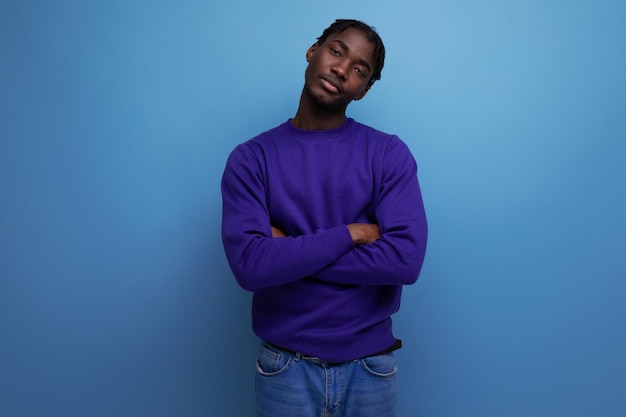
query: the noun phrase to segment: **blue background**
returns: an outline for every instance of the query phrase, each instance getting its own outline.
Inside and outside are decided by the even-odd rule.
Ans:
[[[626,190],[626,2],[603,0],[557,1],[317,1],[67,1],[22,1],[1,1],[0,12],[0,416],[253,416],[253,377],[257,342],[250,329],[249,294],[237,287],[225,261],[219,235],[221,202],[218,184],[227,155],[235,145],[294,116],[302,85],[306,50],[336,17],[356,17],[376,26],[386,44],[388,56],[382,79],[364,100],[350,107],[351,117],[404,138],[417,158],[430,226],[429,252],[419,282],[405,289],[402,309],[395,317],[396,332],[406,347],[397,353],[400,369],[399,417],[570,416],[626,416]]]

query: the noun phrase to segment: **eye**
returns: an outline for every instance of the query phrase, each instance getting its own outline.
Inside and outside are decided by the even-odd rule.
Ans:
[[[333,48],[330,48],[331,54],[333,54],[333,55],[338,57],[341,56],[340,52],[337,50]]]
[[[368,75],[367,74],[359,68],[357,68],[359,67],[355,68],[355,70],[359,76],[359,77],[364,78]]]

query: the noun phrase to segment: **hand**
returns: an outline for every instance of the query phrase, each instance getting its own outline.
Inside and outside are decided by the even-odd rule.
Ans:
[[[271,226],[272,237],[286,237],[286,235],[279,229],[273,226]]]
[[[380,231],[378,225],[374,224],[362,223],[352,223],[347,226],[352,238],[355,245],[366,244],[372,243],[377,240],[380,236]]]

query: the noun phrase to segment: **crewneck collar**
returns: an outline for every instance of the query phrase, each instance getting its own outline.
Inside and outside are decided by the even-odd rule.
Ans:
[[[324,130],[314,130],[302,129],[295,127],[291,124],[291,118],[286,121],[283,125],[289,132],[293,136],[310,139],[331,139],[340,136],[352,125],[354,121],[352,118],[346,117],[343,122],[342,125],[336,128]]]

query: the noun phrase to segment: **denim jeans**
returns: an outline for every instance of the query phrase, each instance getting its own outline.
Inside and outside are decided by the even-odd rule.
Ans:
[[[396,404],[396,374],[397,370],[393,353],[389,353],[336,364],[290,352],[262,343],[257,363],[256,388],[256,399],[257,417],[394,417]]]

